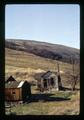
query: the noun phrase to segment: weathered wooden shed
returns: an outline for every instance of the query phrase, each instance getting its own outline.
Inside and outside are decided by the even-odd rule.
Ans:
[[[38,89],[43,90],[43,91],[48,89],[55,88],[56,90],[60,90],[62,88],[62,84],[60,79],[60,75],[56,72],[46,71],[48,72],[45,72],[42,76],[41,74],[41,78],[38,80],[37,85]]]
[[[14,81],[8,80],[9,81],[5,83],[5,100],[8,101],[24,101],[28,100],[31,95],[31,88],[30,84],[26,81],[19,81],[19,82],[15,80]]]

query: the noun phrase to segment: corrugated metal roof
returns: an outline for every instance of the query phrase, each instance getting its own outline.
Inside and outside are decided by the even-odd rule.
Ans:
[[[5,83],[5,88],[17,88],[20,82],[14,81],[10,81],[12,82]]]
[[[21,81],[17,87],[18,88],[22,87],[22,85],[23,85],[25,81]]]

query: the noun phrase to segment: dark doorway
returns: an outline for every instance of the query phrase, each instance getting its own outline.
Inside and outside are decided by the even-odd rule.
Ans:
[[[26,81],[22,87],[22,98],[24,102],[28,100],[26,99],[29,99],[31,95],[31,90],[30,86]]]
[[[47,80],[45,79],[43,80],[44,86],[44,88],[47,88]]]
[[[54,86],[54,78],[52,78],[50,79],[51,83],[51,86]]]

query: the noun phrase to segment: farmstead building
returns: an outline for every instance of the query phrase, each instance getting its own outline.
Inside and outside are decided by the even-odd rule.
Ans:
[[[61,81],[60,76],[59,74],[51,71],[49,71],[45,72],[42,76],[41,74],[41,78],[38,80],[37,85],[38,89],[40,89],[42,91],[54,88],[57,90],[61,90],[62,89],[62,85]]]
[[[29,87],[31,87],[29,83],[26,81],[18,81],[20,82],[16,81],[12,76],[10,77],[9,77],[5,84],[5,100],[8,101],[24,101],[28,100],[28,99],[31,95],[31,88]]]

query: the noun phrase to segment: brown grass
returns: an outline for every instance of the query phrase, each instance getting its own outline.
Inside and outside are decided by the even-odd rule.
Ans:
[[[5,70],[6,76],[14,75],[13,76],[18,80],[22,79],[27,80],[30,78],[30,80],[33,76],[34,75],[37,73],[49,70],[56,71],[57,71],[57,62],[59,62],[62,80],[62,81],[65,85],[67,82],[68,80],[69,82],[70,76],[69,78],[69,73],[72,73],[72,65],[67,63],[65,63],[58,61],[45,58],[40,57],[32,54],[21,51],[18,51],[6,48],[5,51]]]
[[[78,115],[80,113],[80,109],[79,105],[80,107],[79,98],[79,93],[77,90],[74,94],[74,92],[63,92],[59,91],[61,92],[54,92],[52,93],[54,94],[49,97],[56,97],[61,98],[59,97],[64,98],[70,98],[70,100],[56,101],[52,102],[54,101],[46,101],[40,100],[36,102],[32,102],[23,104],[18,104],[15,106],[11,108],[11,112],[13,113],[14,112],[18,115]],[[47,94],[46,92],[45,94]]]
[[[32,54],[21,51],[17,51],[6,48],[5,51],[5,72],[6,76],[10,76],[11,75],[15,77],[17,81],[18,80],[29,80],[27,81],[35,80],[33,76],[37,73],[43,72],[48,70],[57,71],[57,62],[59,62],[61,74],[61,77],[63,86],[70,87],[71,87],[70,83],[68,82],[71,80],[70,73],[72,73],[72,65],[67,63],[65,63],[58,61],[45,58],[40,57]],[[65,101],[57,102],[59,101],[52,102],[54,101],[47,102],[49,101],[44,102],[42,101],[34,102],[27,104],[23,104],[21,105],[19,104],[12,108],[12,112],[16,112],[16,114],[25,115],[25,114],[34,115],[74,115],[79,114],[80,108],[79,109],[80,99],[80,95],[79,91],[77,91],[74,93],[72,92],[69,96],[69,93],[68,91],[66,91],[61,92],[54,92],[54,97],[62,97],[66,98],[67,97],[71,99],[69,101]],[[32,86],[32,93],[35,94],[39,92],[39,91],[36,90],[36,86]],[[75,66],[75,69],[77,69],[77,66]],[[80,87],[79,85],[76,87]]]

